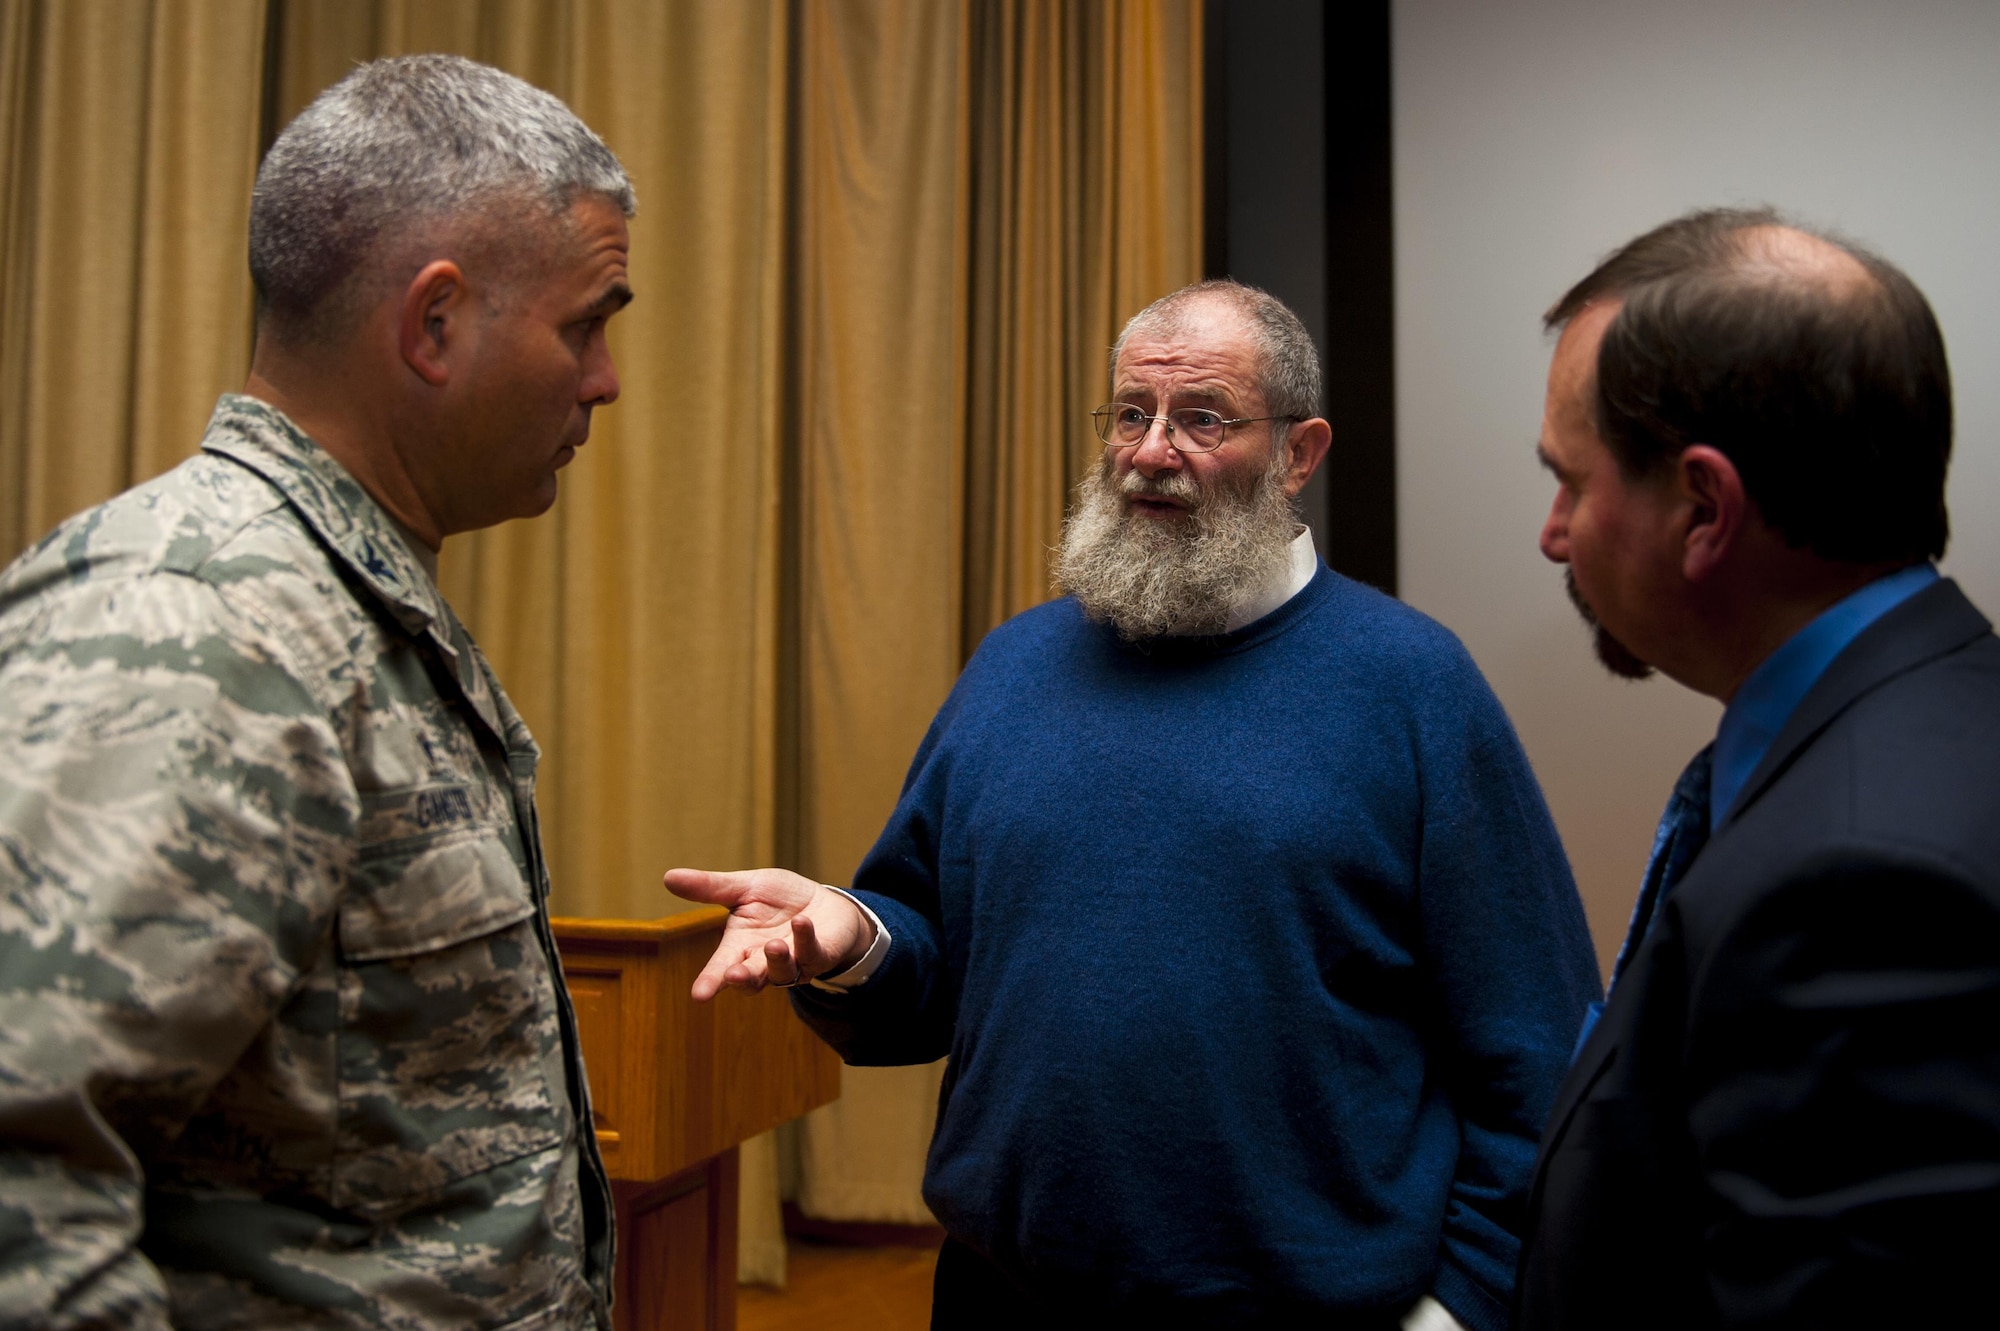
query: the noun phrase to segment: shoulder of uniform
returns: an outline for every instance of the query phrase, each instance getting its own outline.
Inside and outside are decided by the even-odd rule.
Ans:
[[[64,521],[17,559],[0,577],[0,603],[47,590],[53,584],[118,580],[157,571],[197,574],[218,551],[227,547],[247,529],[285,507],[284,497],[262,477],[226,458],[201,453],[168,472]]]
[[[293,679],[324,710],[328,680],[354,641],[358,612],[330,560],[281,500],[257,501],[254,491],[228,497],[223,513],[183,504],[186,486],[136,490],[71,521],[0,577],[0,665],[55,669],[63,660],[81,668]],[[219,483],[224,491],[236,488],[232,477]]]

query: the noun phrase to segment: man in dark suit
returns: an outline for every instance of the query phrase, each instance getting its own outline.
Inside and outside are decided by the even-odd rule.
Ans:
[[[1560,485],[1540,543],[1567,575],[1608,667],[1635,678],[1655,670],[1727,704],[1716,740],[1690,763],[1667,810],[1605,1009],[1585,1035],[1546,1128],[1532,1192],[1515,1320],[1523,1328],[1972,1326],[2000,1320],[1989,1267],[2000,1240],[2000,645],[1983,615],[1930,563],[1944,551],[1952,407],[1944,343],[1924,297],[1903,273],[1875,256],[1756,211],[1684,216],[1627,244],[1567,294],[1546,318],[1558,330],[1539,452]]]

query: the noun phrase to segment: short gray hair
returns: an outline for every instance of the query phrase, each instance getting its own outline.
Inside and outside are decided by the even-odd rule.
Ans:
[[[1294,422],[1314,418],[1320,412],[1321,366],[1317,349],[1300,319],[1282,302],[1264,290],[1225,277],[1191,284],[1158,299],[1130,319],[1112,347],[1110,362],[1114,378],[1120,356],[1132,335],[1166,335],[1181,331],[1188,306],[1210,299],[1220,300],[1238,312],[1249,324],[1258,348],[1258,387],[1268,414]]]
[[[324,338],[347,312],[352,280],[381,255],[381,242],[393,235],[421,235],[441,222],[539,206],[550,220],[562,216],[580,195],[602,195],[631,217],[637,205],[629,179],[608,147],[557,98],[499,70],[456,56],[429,54],[382,59],[361,65],[314,100],[281,133],[259,167],[250,216],[250,269],[264,315],[289,332]]]

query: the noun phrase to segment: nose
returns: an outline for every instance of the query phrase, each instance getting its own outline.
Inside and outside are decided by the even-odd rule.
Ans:
[[[1545,558],[1555,563],[1566,564],[1569,560],[1569,503],[1567,490],[1559,488],[1540,534],[1539,543],[1540,549]]]
[[[620,386],[613,358],[602,331],[594,336],[586,355],[584,371],[578,392],[579,400],[583,405],[592,407],[608,405],[616,400],[620,392]]]
[[[1129,449],[1131,466],[1149,479],[1161,473],[1181,470],[1184,466],[1184,456],[1173,446],[1165,418],[1161,416],[1153,419],[1149,424],[1147,432],[1140,442]]]

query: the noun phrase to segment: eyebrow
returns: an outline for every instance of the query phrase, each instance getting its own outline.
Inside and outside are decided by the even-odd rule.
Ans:
[[[633,301],[635,295],[628,285],[621,281],[610,287],[587,307],[584,313],[585,318],[606,317],[622,309]]]

